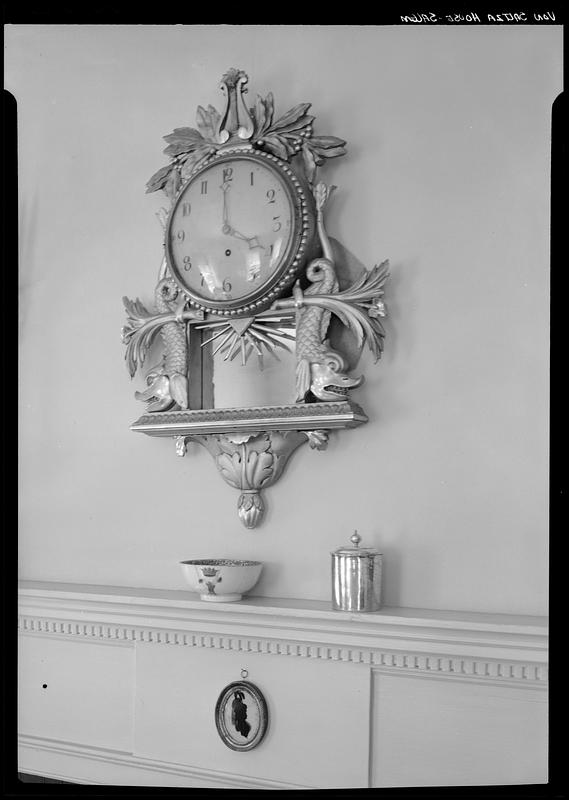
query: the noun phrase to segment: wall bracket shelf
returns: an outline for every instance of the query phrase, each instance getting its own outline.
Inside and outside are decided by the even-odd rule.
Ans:
[[[367,421],[367,417],[361,408],[347,399],[341,402],[331,402],[245,408],[160,412],[144,415],[131,425],[131,430],[151,436],[174,437],[178,456],[184,456],[189,442],[199,443],[210,452],[220,474],[227,483],[240,491],[238,511],[242,523],[248,528],[254,528],[261,521],[265,508],[261,490],[275,483],[283,472],[292,453],[306,441],[312,449],[322,450],[327,447],[329,430],[355,427]]]

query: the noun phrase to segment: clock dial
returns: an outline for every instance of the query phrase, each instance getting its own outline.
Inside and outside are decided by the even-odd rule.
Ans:
[[[181,192],[172,211],[167,234],[167,251],[171,268],[175,276],[192,297],[207,306],[212,303],[217,307],[221,304],[232,307],[241,305],[251,298],[258,298],[267,284],[273,285],[275,278],[289,261],[297,230],[294,194],[284,176],[270,163],[265,163],[263,159],[244,155],[223,157],[200,170]]]

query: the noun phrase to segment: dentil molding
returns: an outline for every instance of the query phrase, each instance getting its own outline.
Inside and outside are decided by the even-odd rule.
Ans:
[[[187,592],[53,583],[22,582],[19,594],[19,631],[24,634],[62,637],[133,647],[139,642],[255,653],[350,662],[365,665],[377,670],[409,675],[543,688],[547,688],[547,627],[545,618],[388,608],[365,614],[332,611],[325,602],[267,598],[248,598],[238,603],[206,604]]]

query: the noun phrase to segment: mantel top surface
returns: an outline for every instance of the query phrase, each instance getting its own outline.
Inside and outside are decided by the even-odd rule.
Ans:
[[[194,593],[184,590],[177,590],[37,581],[21,581],[19,585],[20,597],[31,599],[35,597],[92,602],[111,602],[136,606],[158,606],[212,613],[252,614],[262,616],[320,619],[322,622],[334,620],[351,621],[368,625],[452,628],[532,634],[542,636],[547,634],[548,617],[393,607],[384,607],[378,611],[361,613],[332,611],[330,602],[303,599],[248,596],[237,602],[209,604],[202,601]]]

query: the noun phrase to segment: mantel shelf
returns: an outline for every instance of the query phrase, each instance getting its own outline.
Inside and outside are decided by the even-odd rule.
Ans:
[[[423,669],[430,673],[446,669],[444,665],[458,664],[463,672],[468,658],[475,674],[482,669],[487,677],[492,675],[492,665],[504,664],[503,676],[523,680],[530,675],[542,685],[545,679],[547,658],[547,618],[540,617],[385,607],[374,613],[333,612],[329,603],[313,600],[258,597],[248,597],[238,602],[207,603],[187,591],[62,583],[23,581],[20,586],[20,627],[22,631],[130,641],[146,641],[237,649],[242,651],[312,656],[337,660],[364,661],[373,665]],[[451,673],[459,667],[448,666]]]
[[[305,599],[246,596],[241,601],[210,604],[200,600],[194,593],[190,591],[83,584],[28,581],[21,581],[20,586],[20,598],[47,598],[121,603],[142,607],[156,606],[176,610],[186,609],[188,618],[193,616],[192,612],[205,612],[220,616],[227,615],[247,615],[319,620],[342,623],[349,621],[355,625],[364,624],[379,627],[398,625],[413,627],[430,627],[504,633],[518,633],[527,635],[546,636],[548,628],[547,617],[481,613],[398,607],[382,607],[379,611],[361,613],[333,611],[329,602]]]
[[[421,730],[425,705],[446,720],[443,730],[462,724],[469,747],[477,744],[478,729],[484,742],[488,732],[480,708],[493,710],[493,724],[499,725],[496,741],[509,759],[510,743],[520,725],[524,725],[524,743],[540,722],[547,695],[547,619],[540,617],[387,607],[372,613],[336,612],[327,601],[249,596],[238,602],[205,602],[189,591],[71,583],[24,581],[20,584],[19,623],[21,646],[35,679],[27,681],[29,718],[36,721],[47,699],[43,687],[45,664],[82,664],[71,690],[78,692],[75,704],[90,703],[87,717],[102,716],[97,732],[108,717],[109,699],[124,711],[124,736],[117,740],[116,725],[108,735],[115,737],[114,749],[101,750],[99,739],[87,748],[67,731],[54,738],[51,720],[20,731],[20,758],[42,775],[46,763],[53,774],[98,778],[101,768],[111,784],[118,770],[123,780],[143,785],[154,775],[156,785],[193,785],[226,786],[276,789],[291,788],[289,774],[267,770],[262,776],[232,778],[231,765],[205,763],[196,756],[180,756],[162,748],[173,725],[175,743],[188,720],[181,697],[189,696],[188,678],[194,664],[211,665],[213,696],[219,694],[220,673],[233,680],[243,668],[268,691],[275,692],[284,673],[295,681],[295,695],[304,690],[307,698],[313,698],[311,682],[316,674],[328,681],[343,709],[349,708],[359,696],[363,734],[354,727],[352,747],[361,757],[360,784],[380,782],[367,761],[366,727],[372,707],[380,722],[373,722],[371,759],[377,758],[378,724],[386,725],[389,739],[395,730],[401,742],[408,735],[409,697],[425,698],[417,711],[417,724]],[[119,680],[112,679],[97,705],[84,694],[85,675],[109,663],[119,672]],[[326,692],[326,705],[312,715],[319,726],[330,697]],[[156,722],[164,717],[164,703],[168,710],[165,732]],[[318,776],[303,779],[314,788],[320,785]],[[131,697],[135,694],[139,697],[133,721]],[[441,758],[448,758],[448,739],[444,739]],[[148,735],[140,750],[146,720]],[[306,732],[307,752],[313,732]],[[213,724],[211,709],[207,708],[206,718]],[[297,723],[293,720],[294,735],[299,735]],[[145,683],[148,673],[157,677]],[[100,684],[98,672],[92,683]],[[132,743],[132,730],[139,731]],[[123,683],[127,673],[132,683]]]

